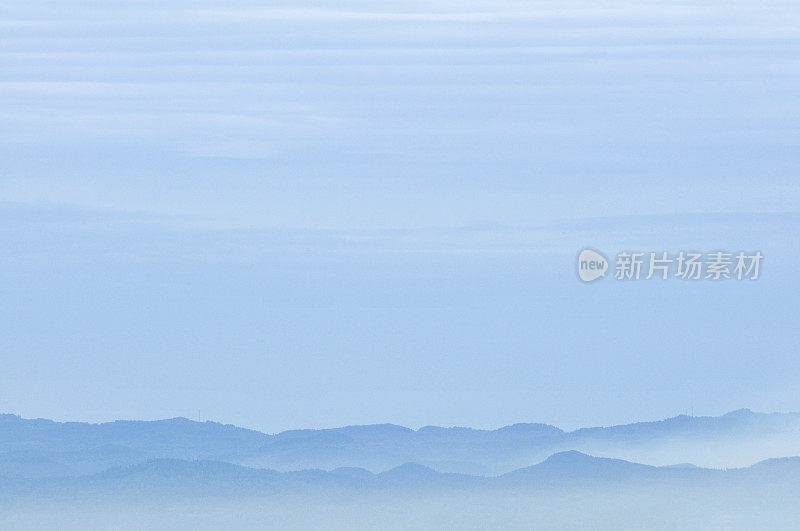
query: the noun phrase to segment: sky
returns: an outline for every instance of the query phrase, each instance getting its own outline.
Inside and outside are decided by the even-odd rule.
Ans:
[[[764,411],[800,411],[797,302],[800,213],[800,94],[800,7],[789,1],[698,2],[415,2],[8,1],[0,8],[0,411],[61,420],[103,421],[124,418],[199,417],[268,431],[379,422],[495,427],[522,421],[547,422],[566,428],[656,419],[683,413],[716,414],[743,407]],[[613,258],[618,251],[759,250],[766,256],[757,282],[601,281],[586,285],[576,279],[576,255],[589,246]]]

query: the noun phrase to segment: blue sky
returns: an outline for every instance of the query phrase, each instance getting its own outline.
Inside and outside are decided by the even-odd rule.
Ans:
[[[1,411],[63,419],[98,420],[196,415],[268,430],[373,422],[489,426],[533,419],[570,427],[664,417],[688,410],[713,414],[744,406],[764,410],[800,410],[793,388],[799,368],[796,299],[800,188],[797,8],[790,2],[382,2],[9,2],[0,7],[0,228]],[[752,283],[578,283],[573,266],[576,253],[587,245],[603,250],[761,250],[766,258],[762,279]]]

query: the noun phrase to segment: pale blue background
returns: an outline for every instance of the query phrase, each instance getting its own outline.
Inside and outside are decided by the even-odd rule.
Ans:
[[[569,427],[661,418],[686,411],[713,415],[743,406],[759,410],[800,410],[796,384],[800,371],[798,312],[800,119],[800,10],[794,2],[207,2],[3,1],[0,20],[0,411],[59,419],[98,420],[197,416],[268,430],[377,422],[492,427],[528,419]],[[621,249],[762,251],[766,260],[758,282],[579,283],[574,257],[587,244],[611,255]]]

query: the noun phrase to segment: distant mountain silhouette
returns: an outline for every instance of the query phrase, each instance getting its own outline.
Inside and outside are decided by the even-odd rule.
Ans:
[[[181,418],[153,421],[120,421],[98,424],[75,422],[62,423],[43,419],[23,419],[15,415],[0,415],[0,475],[28,477],[79,475],[101,471],[111,467],[143,462],[153,458],[208,459],[222,460],[256,451],[275,437],[259,432],[213,422],[196,422]]]
[[[503,476],[507,479],[521,478],[527,481],[531,478],[556,477],[563,479],[594,477],[614,478],[627,477],[643,474],[651,473],[656,467],[634,463],[618,459],[600,458],[587,455],[577,451],[565,451],[553,455],[541,463],[527,468],[516,470]]]
[[[309,468],[331,469],[342,466],[357,466],[376,471],[385,470],[406,462],[422,463],[439,471],[486,475],[497,474],[524,467],[560,451],[570,450],[662,465],[684,462],[697,463],[718,467],[746,465],[766,458],[796,454],[800,445],[800,415],[795,413],[783,414],[763,414],[741,409],[720,417],[691,417],[683,415],[661,421],[607,427],[587,428],[565,433],[557,427],[541,424],[517,424],[494,430],[459,428],[423,427],[416,431],[396,426],[364,426],[315,431],[292,432],[292,445],[279,433],[275,441],[267,442],[257,451],[233,461],[244,465],[287,470]]]
[[[309,495],[326,497],[370,494],[449,493],[464,491],[490,492],[517,491],[544,491],[595,488],[602,492],[611,483],[614,489],[626,488],[671,489],[743,490],[778,489],[785,495],[800,493],[800,458],[771,459],[746,468],[719,470],[690,467],[656,467],[615,459],[593,457],[576,451],[557,453],[538,464],[498,476],[484,477],[439,472],[416,463],[407,463],[385,472],[374,474],[362,469],[342,468],[331,471],[311,470],[288,472],[249,468],[218,461],[159,459],[125,467],[119,467],[88,476],[38,479],[0,478],[0,494],[7,498],[26,497],[58,499],[109,497],[116,499],[145,498],[149,499],[297,495]]]
[[[559,452],[576,450],[584,453],[658,465],[689,463],[718,467],[743,466],[766,458],[790,456],[800,453],[800,413],[764,414],[740,409],[719,417],[691,417],[683,415],[660,421],[606,427],[586,428],[568,432],[543,424],[517,424],[494,430],[428,426],[415,430],[390,424],[357,426],[318,430],[292,430],[273,435],[214,422],[197,422],[182,418],[154,421],[121,421],[99,424],[23,419],[14,415],[0,415],[0,476],[27,478],[82,476],[159,459],[215,461],[281,471],[317,469],[362,468],[375,472],[386,471],[411,461],[437,471],[474,475],[496,475],[529,466]]]

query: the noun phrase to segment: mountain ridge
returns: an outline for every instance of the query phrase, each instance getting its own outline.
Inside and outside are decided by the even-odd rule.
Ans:
[[[755,412],[748,408],[740,408],[717,416],[693,416],[682,414],[659,420],[641,421],[603,426],[593,426],[564,430],[554,425],[536,422],[519,422],[492,429],[476,428],[465,426],[449,426],[427,425],[415,429],[392,423],[354,424],[328,428],[302,428],[285,430],[273,433],[269,433],[228,423],[209,420],[198,421],[181,416],[161,419],[143,420],[121,419],[96,423],[84,421],[57,421],[41,417],[25,418],[15,413],[0,413],[0,426],[7,421],[30,422],[41,422],[54,426],[75,427],[79,426],[86,427],[126,426],[135,425],[164,425],[177,424],[201,426],[208,425],[244,431],[267,437],[288,437],[311,433],[338,431],[363,431],[367,429],[393,430],[406,433],[423,433],[434,430],[461,431],[486,434],[491,433],[522,430],[532,428],[555,431],[566,434],[573,434],[586,431],[605,430],[666,423],[704,421],[748,417],[783,416],[800,417],[800,412]]]
[[[476,489],[500,490],[507,489],[538,490],[542,489],[596,487],[601,484],[611,483],[633,487],[637,485],[664,486],[686,486],[742,485],[746,487],[800,485],[800,457],[769,459],[745,468],[729,469],[656,467],[627,461],[593,456],[575,451],[555,453],[539,463],[498,476],[486,477],[439,472],[416,463],[406,463],[387,471],[375,473],[362,469],[306,470],[287,472],[250,468],[223,462],[203,460],[156,459],[130,466],[113,468],[96,474],[76,477],[38,479],[0,478],[0,492],[11,497],[44,495],[65,499],[95,494],[163,498],[187,496],[222,496],[327,493],[331,495],[437,491],[446,492]]]
[[[198,422],[182,417],[152,421],[116,421],[104,423],[59,422],[46,419],[27,419],[11,414],[0,415],[0,475],[18,477],[79,476],[159,458],[221,461],[253,468],[274,469],[281,472],[312,469],[362,468],[375,472],[386,471],[412,461],[440,472],[490,476],[518,470],[563,451],[574,450],[593,455],[658,465],[688,463],[710,467],[735,467],[769,458],[794,455],[800,446],[800,413],[758,413],[741,408],[718,417],[693,417],[681,415],[661,420],[566,431],[543,423],[518,423],[491,430],[457,427],[422,426],[416,430],[393,424],[353,425],[337,428],[292,430],[271,434],[212,421]]]

